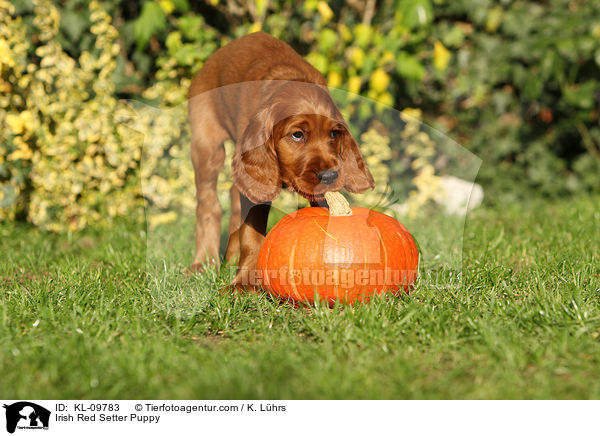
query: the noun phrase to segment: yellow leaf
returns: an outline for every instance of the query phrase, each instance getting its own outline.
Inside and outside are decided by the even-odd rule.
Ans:
[[[3,39],[0,42],[0,73],[2,70],[2,66],[3,64],[9,67],[15,66],[15,63],[10,45]]]
[[[377,99],[378,103],[380,103],[389,106],[393,106],[394,102],[393,96],[388,92],[381,94]]]
[[[30,160],[33,154],[31,150],[27,147],[25,147],[17,150],[16,150],[9,155],[8,155],[7,159],[10,161],[15,161],[20,159],[25,160]]]
[[[258,22],[254,22],[247,33],[249,34],[261,31],[262,27],[262,23]]]
[[[401,111],[401,114],[407,117],[407,118],[420,120],[422,115],[422,113],[421,109],[415,108],[405,108],[405,109]]]
[[[326,23],[330,21],[333,17],[334,13],[333,12],[327,3],[327,2],[323,1],[319,1],[317,5],[317,7],[318,11],[322,18],[324,23]]]
[[[503,10],[501,6],[496,6],[489,10],[486,18],[485,27],[487,31],[494,34],[500,25],[502,20]]]
[[[355,94],[359,94],[360,92],[361,82],[362,84],[361,78],[358,76],[354,76],[356,77],[351,77],[348,82],[348,88],[349,92]]]
[[[450,53],[440,41],[436,41],[434,45],[433,63],[435,68],[441,71],[445,70],[449,62],[451,57]]]
[[[323,74],[327,71],[328,67],[328,61],[326,57],[320,53],[313,52],[308,54],[306,58],[308,62],[312,65]]]
[[[394,53],[388,50],[385,50],[382,54],[377,63],[380,66],[384,66],[388,64],[394,63],[396,58],[395,57]]]
[[[8,114],[6,117],[6,122],[13,134],[18,135],[23,134],[27,130],[31,130],[33,126],[32,117],[32,113],[28,111],[24,111],[17,115],[13,114]]]
[[[342,77],[340,73],[333,71],[331,71],[328,75],[328,86],[332,88],[336,88],[340,86],[342,82]]]
[[[342,23],[338,27],[338,31],[344,41],[347,42],[351,41],[353,38],[352,32],[350,30],[346,25]]]
[[[174,211],[170,211],[168,212],[152,216],[149,219],[149,225],[150,229],[153,229],[159,225],[169,223],[175,221],[177,218],[177,213]]]
[[[6,115],[6,122],[8,125],[13,134],[18,135],[22,133],[23,131],[23,124],[20,119],[18,115],[13,114],[10,114]]]
[[[317,9],[318,0],[307,0],[303,2],[303,8],[305,12],[312,12]]]
[[[158,3],[161,8],[165,13],[165,14],[169,14],[173,12],[175,10],[175,6],[171,0],[162,0]]]
[[[384,92],[389,84],[390,80],[390,76],[382,69],[378,68],[371,75],[369,84],[371,89],[372,89],[378,93]]]
[[[363,50],[362,49],[358,47],[354,47],[353,49],[352,47],[351,57],[352,63],[358,68],[362,68],[362,67],[364,63],[365,54]]]

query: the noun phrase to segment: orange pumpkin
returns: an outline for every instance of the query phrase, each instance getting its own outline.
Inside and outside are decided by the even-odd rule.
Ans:
[[[401,288],[407,291],[414,282],[418,263],[418,251],[413,238],[405,227],[396,220],[382,213],[359,207],[351,208],[352,216],[331,216],[328,208],[310,207],[288,214],[273,227],[264,240],[258,257],[258,272],[263,286],[274,295],[298,301],[314,302],[315,295],[330,302],[337,300],[345,302],[367,301],[371,295],[384,292],[398,293]]]

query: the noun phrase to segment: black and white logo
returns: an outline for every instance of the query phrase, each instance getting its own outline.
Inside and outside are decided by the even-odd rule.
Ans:
[[[14,433],[16,429],[48,429],[51,412],[43,407],[31,402],[21,401],[8,405],[2,405],[6,410],[6,430],[10,433]]]

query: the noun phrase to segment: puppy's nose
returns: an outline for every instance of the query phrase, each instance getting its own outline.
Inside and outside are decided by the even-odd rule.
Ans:
[[[328,185],[334,183],[338,177],[338,171],[329,169],[321,172],[317,175],[319,180],[324,184]]]

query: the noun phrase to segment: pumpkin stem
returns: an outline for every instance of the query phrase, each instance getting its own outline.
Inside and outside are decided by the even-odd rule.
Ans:
[[[352,211],[350,207],[348,202],[343,195],[338,192],[327,192],[324,194],[330,211],[330,216],[348,216],[352,215]]]

